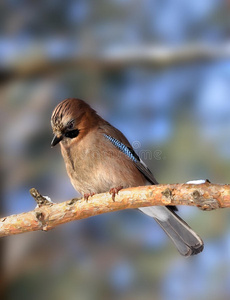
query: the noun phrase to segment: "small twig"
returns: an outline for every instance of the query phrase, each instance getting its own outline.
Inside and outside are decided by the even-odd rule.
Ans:
[[[31,188],[30,191],[31,196],[34,198],[37,203],[38,207],[40,207],[44,205],[52,206],[55,203],[51,202],[51,201],[48,197],[44,196],[43,196],[39,193],[37,189],[33,188]]]
[[[205,183],[199,184],[170,184],[162,185],[144,186],[121,190],[116,196],[114,201],[109,193],[98,194],[88,198],[88,202],[83,199],[74,199],[59,203],[51,203],[34,188],[30,191],[38,205],[33,211],[16,215],[13,215],[0,219],[0,237],[18,234],[25,232],[41,230],[47,231],[59,225],[72,221],[86,218],[104,213],[126,209],[136,209],[134,208],[156,205],[184,205],[195,206],[203,210],[210,210],[227,207],[230,207],[230,185],[224,185],[212,184],[207,181]]]

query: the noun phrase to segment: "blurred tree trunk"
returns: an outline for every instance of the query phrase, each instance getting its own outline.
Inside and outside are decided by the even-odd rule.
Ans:
[[[5,239],[0,239],[0,299],[4,299],[5,289],[5,284],[6,280],[5,275],[4,261]],[[0,211],[1,217],[3,214],[2,201],[0,201]],[[2,193],[0,190],[0,196],[2,200]]]
[[[6,281],[5,272],[4,262],[5,248],[5,239],[0,239],[0,299],[5,299],[5,285]],[[2,146],[0,146],[0,215],[1,217],[5,215],[4,210],[4,190],[3,192],[4,183],[3,156],[3,151]],[[0,145],[2,145],[2,139],[0,135]]]

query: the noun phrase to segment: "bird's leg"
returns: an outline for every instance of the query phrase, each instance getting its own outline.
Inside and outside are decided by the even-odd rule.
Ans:
[[[119,187],[111,188],[109,192],[112,196],[112,199],[115,203],[115,195],[119,193],[118,192],[122,189],[123,189],[123,186],[117,186]]]
[[[93,196],[94,195],[96,194],[93,192],[91,193],[85,193],[84,195],[84,199],[87,203],[88,202],[88,198]]]

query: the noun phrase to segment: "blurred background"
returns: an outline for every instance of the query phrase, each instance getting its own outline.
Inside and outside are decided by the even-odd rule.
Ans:
[[[29,193],[30,187],[35,187],[44,195],[48,195],[57,203],[77,196],[70,183],[58,148],[50,149],[51,138],[50,117],[53,109],[60,101],[68,97],[78,97],[88,102],[107,120],[124,132],[137,152],[148,165],[160,183],[176,183],[196,179],[207,178],[216,183],[230,183],[230,57],[230,2],[226,0],[174,0],[170,1],[156,0],[116,0],[16,1],[12,0],[0,2],[1,27],[0,32],[0,163],[0,216],[18,213],[34,209],[35,204]],[[196,257],[186,259],[180,256],[163,232],[153,220],[136,211],[124,211],[102,215],[64,225],[47,233],[37,232],[8,237],[0,240],[0,299],[91,300],[95,299],[150,300],[188,300],[193,299],[226,300],[230,298],[230,215],[228,209],[211,212],[203,212],[191,207],[180,207],[180,214],[202,237],[205,243],[205,251]]]

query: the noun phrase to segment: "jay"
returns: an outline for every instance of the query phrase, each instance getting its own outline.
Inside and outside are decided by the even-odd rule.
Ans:
[[[152,184],[158,184],[152,173],[141,159],[137,155],[129,142],[123,134],[109,123],[99,116],[95,110],[82,100],[74,98],[68,98],[57,105],[52,114],[51,123],[54,135],[51,145],[53,147],[59,143],[68,175],[74,188],[86,198],[97,193],[111,192],[113,196],[122,188],[126,188]],[[175,213],[176,207],[158,206],[145,207],[138,209],[150,217],[153,217],[173,242],[180,253],[184,256],[188,256],[200,253],[204,247],[202,239],[190,228],[188,224]]]

